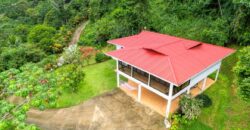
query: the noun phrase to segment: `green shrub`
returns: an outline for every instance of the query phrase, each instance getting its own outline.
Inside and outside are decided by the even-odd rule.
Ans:
[[[38,66],[44,68],[46,70],[52,70],[52,69],[57,67],[57,56],[55,55],[51,55],[45,58],[41,61],[37,63]]]
[[[171,126],[170,130],[177,130],[181,127],[179,126],[183,124],[187,124],[190,122],[185,118],[184,118],[179,114],[175,114],[171,116],[172,123],[171,121]]]
[[[107,60],[111,58],[107,56],[103,53],[97,53],[95,59],[97,63],[99,63]]]
[[[84,78],[85,75],[81,66],[79,65],[73,64],[69,64],[63,67],[62,68],[64,69],[59,68],[57,73],[58,77],[58,86],[60,86],[65,90],[68,92],[73,93],[73,92],[77,92],[79,88],[79,84],[81,83]]]
[[[250,77],[247,77],[249,78],[245,78],[244,80],[241,80],[243,81],[239,83],[239,89],[240,87],[239,92],[240,93],[242,98],[247,101],[250,101]]]
[[[238,89],[239,94],[242,98],[242,99],[250,101],[250,79],[249,81],[250,73],[250,46],[246,47],[241,50],[240,51],[238,58],[239,59],[235,67],[234,68],[234,73],[235,71],[237,75]]]
[[[190,95],[185,95],[181,98],[180,103],[181,112],[184,114],[184,117],[190,120],[196,119],[201,112],[202,102],[202,100],[194,98]]]
[[[202,100],[202,107],[208,107],[212,105],[212,101],[208,95],[202,94],[200,95],[199,95],[195,98],[201,100]]]

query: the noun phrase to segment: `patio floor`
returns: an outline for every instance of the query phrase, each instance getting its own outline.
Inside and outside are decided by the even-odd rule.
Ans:
[[[159,96],[143,87],[142,86],[141,99],[140,103],[148,107],[162,115],[165,116],[166,107],[167,103],[167,100]],[[138,86],[138,84],[130,80],[129,79],[125,86],[125,84],[120,85],[121,90],[122,90],[128,95],[134,99],[137,100]],[[190,93],[194,96],[196,96],[200,94],[201,93],[203,81],[202,81],[198,83],[196,87],[191,88]],[[174,113],[179,107],[179,104],[180,96],[173,100],[171,106],[170,113]],[[209,78],[207,78],[206,85],[203,91],[204,91],[210,87],[215,81]],[[131,87],[126,87],[129,86]]]

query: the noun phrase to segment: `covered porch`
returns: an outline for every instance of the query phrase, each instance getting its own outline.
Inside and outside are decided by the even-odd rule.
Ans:
[[[170,113],[174,113],[179,107],[179,101],[181,96],[185,93],[191,94],[195,97],[207,89],[217,80],[219,72],[220,65],[221,63],[219,62],[193,77],[181,84],[181,85],[177,86],[170,82],[168,82],[145,71],[137,68],[129,64],[117,60],[117,85],[126,93],[130,96],[146,106],[147,106],[164,116],[168,117]],[[208,77],[212,75],[214,77]]]
[[[141,97],[140,95],[139,85],[131,80],[126,81],[128,82],[121,82],[119,87],[122,90],[128,95],[139,102],[146,106],[147,106],[160,114],[164,116],[166,116],[166,111],[168,102],[169,101],[151,91],[146,88],[142,86],[141,89]],[[190,93],[191,95],[196,96],[198,95],[207,89],[215,82],[214,80],[210,78],[206,78],[198,83],[194,86],[188,91],[186,91],[186,93]],[[179,107],[179,102],[181,95],[172,100],[170,109],[170,113],[174,113]]]

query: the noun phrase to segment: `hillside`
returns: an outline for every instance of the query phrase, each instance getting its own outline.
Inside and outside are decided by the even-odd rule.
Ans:
[[[148,30],[171,35],[236,49],[237,53],[229,57],[222,66],[222,72],[219,82],[213,85],[214,87],[206,92],[214,103],[211,107],[202,109],[201,115],[190,124],[181,123],[177,123],[178,128],[183,129],[198,129],[201,127],[205,129],[249,129],[250,70],[250,4],[249,0],[124,0],[120,1],[112,0],[0,0],[0,130],[11,130],[15,129],[20,130],[24,129],[33,130],[39,129],[39,126],[27,123],[27,111],[36,109],[38,112],[48,109],[56,109],[75,106],[102,94],[106,92],[112,92],[116,87],[115,73],[113,72],[115,65],[104,53],[115,49],[115,47],[107,44],[107,40],[124,37],[139,33],[143,30]]]

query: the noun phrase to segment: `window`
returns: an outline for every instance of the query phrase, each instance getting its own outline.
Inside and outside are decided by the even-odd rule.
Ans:
[[[131,65],[125,63],[121,61],[120,62],[119,60],[118,65],[119,70],[131,76]]]
[[[171,85],[169,83],[161,79],[154,76],[150,75],[151,80],[155,82],[157,82],[165,86],[169,87]]]
[[[154,76],[150,75],[150,85],[151,87],[156,89],[163,93],[168,94],[169,93],[169,89],[170,83],[167,82],[161,79]]]
[[[133,68],[134,72],[135,72],[139,74],[144,76],[148,76],[149,74],[143,71],[136,68]]]
[[[139,80],[147,84],[149,75],[148,73],[141,70],[133,67],[133,75],[132,76],[138,80]]]
[[[179,86],[174,86],[174,94],[178,93],[180,91],[190,85],[190,80],[187,81],[181,85]]]

